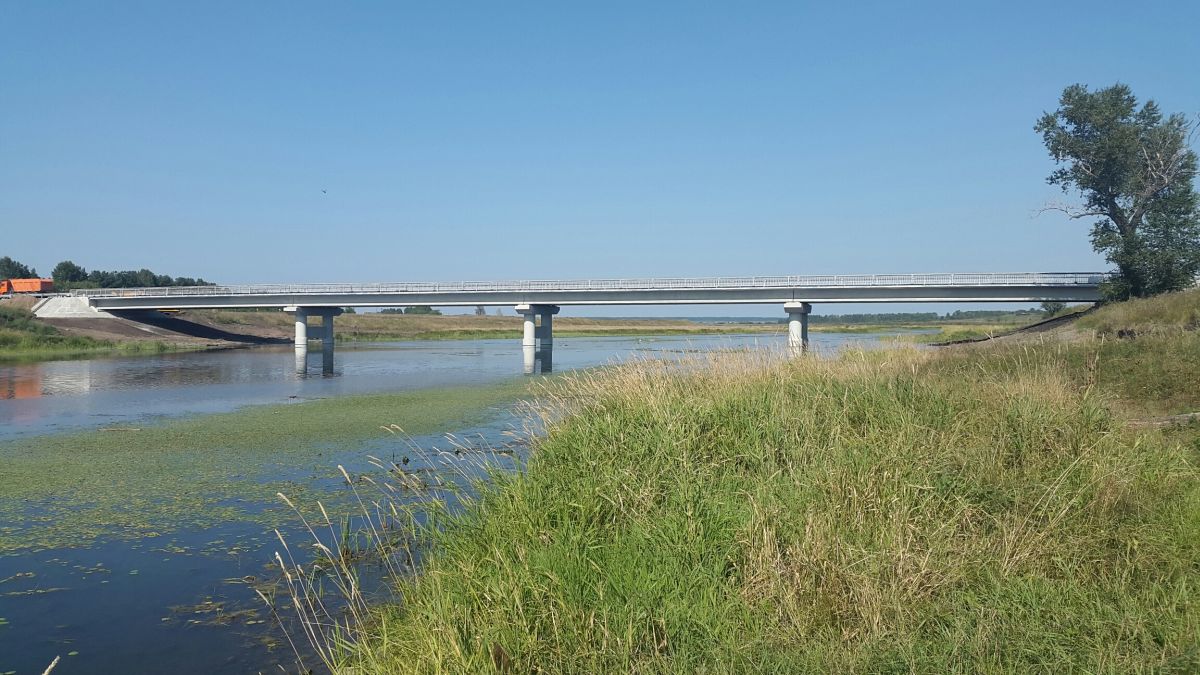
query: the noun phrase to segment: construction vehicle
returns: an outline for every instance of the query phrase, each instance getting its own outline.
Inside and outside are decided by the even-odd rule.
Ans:
[[[27,279],[9,279],[0,281],[0,295],[50,293],[54,291],[53,279],[31,278]]]

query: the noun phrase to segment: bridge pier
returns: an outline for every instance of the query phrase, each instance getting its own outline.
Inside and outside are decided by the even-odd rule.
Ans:
[[[515,309],[523,317],[522,349],[525,374],[533,374],[540,362],[540,372],[547,373],[553,371],[553,316],[559,312],[560,308],[554,305],[518,304]]]
[[[289,306],[283,308],[285,312],[293,313],[295,320],[295,365],[297,374],[307,374],[307,353],[309,340],[308,319],[314,315],[322,318],[320,329],[313,338],[322,341],[322,373],[327,375],[333,373],[335,339],[334,334],[334,318],[344,312],[339,307],[311,307]]]
[[[786,302],[784,307],[789,316],[788,325],[788,348],[795,355],[806,353],[809,345],[808,328],[809,315],[811,311],[811,304],[803,302]]]
[[[295,325],[295,346],[307,348],[308,339],[307,336],[307,324],[308,312],[306,308],[300,307],[290,308],[294,315]],[[286,307],[284,311],[289,311]]]

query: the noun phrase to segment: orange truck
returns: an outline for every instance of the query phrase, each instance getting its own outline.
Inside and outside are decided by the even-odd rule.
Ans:
[[[11,279],[0,281],[0,295],[5,295],[17,293],[44,293],[53,292],[54,288],[52,279],[31,278],[29,279]]]

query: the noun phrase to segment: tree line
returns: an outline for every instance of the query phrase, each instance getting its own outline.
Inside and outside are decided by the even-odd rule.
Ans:
[[[441,311],[435,308],[426,306],[411,306],[409,307],[401,307],[387,308],[380,310],[379,314],[396,314],[419,315],[442,315]]]
[[[68,259],[57,264],[51,274],[56,286],[61,289],[76,288],[166,287],[173,286],[195,286],[216,285],[201,278],[179,277],[156,273],[148,269],[115,271],[97,270],[89,271]]]
[[[64,260],[53,268],[51,275],[56,287],[61,290],[77,288],[165,287],[170,286],[195,286],[216,285],[201,278],[179,277],[156,273],[148,269],[112,271],[100,270],[88,270],[69,260]],[[0,257],[0,279],[25,278],[38,278],[37,270],[8,256]]]

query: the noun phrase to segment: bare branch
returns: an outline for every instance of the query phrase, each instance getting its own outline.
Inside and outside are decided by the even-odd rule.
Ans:
[[[1139,148],[1145,168],[1145,186],[1134,196],[1129,220],[1135,227],[1140,224],[1141,220],[1153,199],[1174,184],[1184,170],[1189,153],[1188,140],[1194,135],[1196,125],[1189,125],[1188,138],[1176,138],[1164,148],[1156,148],[1152,151],[1145,141],[1139,141]]]
[[[1112,217],[1107,210],[1089,209],[1074,205],[1067,204],[1059,202],[1051,202],[1036,210],[1035,216],[1051,211],[1065,214],[1072,219],[1076,219],[1088,217]]]

